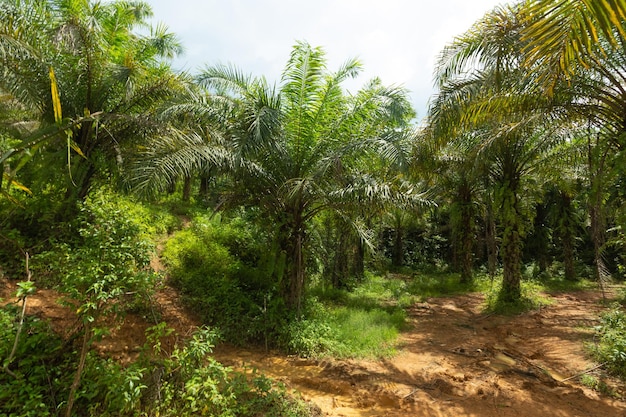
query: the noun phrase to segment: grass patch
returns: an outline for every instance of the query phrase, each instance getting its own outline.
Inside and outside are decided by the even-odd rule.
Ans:
[[[284,331],[284,344],[291,351],[307,357],[363,358],[387,357],[393,354],[398,336],[405,325],[406,314],[403,309],[417,300],[407,292],[407,283],[398,279],[391,279],[367,273],[364,281],[351,291],[326,288],[320,285],[312,288],[310,292],[305,317],[290,323]]]
[[[599,288],[596,281],[586,279],[582,279],[574,281],[569,281],[562,278],[556,277],[551,277],[544,279],[540,280],[539,282],[545,291],[552,292],[566,292],[573,291],[596,290]]]
[[[529,280],[522,281],[521,286],[521,295],[520,299],[514,302],[504,301],[501,296],[501,288],[502,279],[498,276],[492,283],[487,291],[485,291],[485,311],[492,313],[504,315],[517,315],[528,311],[535,310],[553,303],[551,299],[544,294],[545,288],[540,282]]]
[[[471,283],[460,283],[459,273],[436,273],[424,274],[420,273],[413,276],[410,281],[407,289],[409,293],[418,297],[423,301],[427,298],[434,297],[439,297],[470,292],[478,290],[483,278],[477,278]]]
[[[605,363],[605,368],[611,373],[624,380],[626,379],[626,314],[621,306],[615,302],[611,310],[601,315],[599,326],[595,327],[596,335],[595,344],[589,346],[592,356],[600,363]]]
[[[399,332],[405,325],[405,316],[404,311],[399,309],[391,313],[382,309],[362,310],[346,307],[342,307],[331,310],[330,325],[341,343],[336,345],[333,356],[338,357],[366,357],[370,356],[381,357],[389,356],[394,353],[394,344],[397,339]]]
[[[382,308],[372,308],[364,309],[351,306],[324,305],[315,300],[309,300],[307,317],[291,322],[284,331],[285,344],[289,350],[305,357],[364,358],[373,358],[388,357],[393,354],[398,335],[405,324],[405,315],[404,310],[397,308],[392,311]]]

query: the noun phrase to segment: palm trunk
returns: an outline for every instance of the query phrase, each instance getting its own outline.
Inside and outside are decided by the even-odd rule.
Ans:
[[[185,202],[189,202],[191,197],[192,181],[192,177],[190,176],[185,176],[184,179],[182,197],[182,201]]]
[[[577,279],[575,270],[574,255],[574,235],[572,231],[572,209],[571,198],[567,193],[561,192],[561,214],[559,222],[560,235],[563,249],[563,257],[565,280],[574,281]]]
[[[498,251],[496,239],[496,229],[495,216],[493,210],[493,202],[490,195],[488,194],[486,205],[485,220],[485,236],[487,256],[487,261],[488,273],[492,280],[495,276],[497,271],[497,265]]]
[[[305,237],[305,232],[301,213],[295,213],[292,218],[291,224],[287,224],[283,230],[286,232],[283,240],[281,246],[286,255],[286,262],[285,279],[283,282],[283,296],[286,304],[289,309],[299,314],[301,309],[301,305],[304,288],[305,274],[305,266],[303,253],[303,249]]]
[[[471,233],[465,233],[462,240],[461,247],[462,247],[461,254],[461,283],[467,284],[473,282],[473,237]],[[471,230],[471,224],[467,224],[463,227],[467,227],[466,231],[467,230]]]
[[[404,253],[403,230],[401,224],[397,223],[395,230],[394,239],[392,250],[392,266],[398,268],[403,266],[404,257]]]
[[[364,264],[365,254],[365,248],[363,243],[361,239],[358,237],[354,245],[354,255],[352,273],[358,282],[362,282],[364,278],[364,272],[365,268]]]
[[[331,280],[333,288],[339,289],[345,287],[345,279],[348,273],[348,257],[346,241],[346,237],[347,235],[341,222],[336,232],[338,233],[336,244],[334,245],[334,250],[333,263],[331,275]]]
[[[290,309],[299,313],[301,310],[301,304],[304,287],[304,279],[305,275],[304,271],[303,246],[303,241],[304,237],[302,233],[298,233],[293,237],[292,246],[288,255],[288,260],[289,264],[287,269],[288,285],[287,300],[287,305]]]
[[[502,205],[501,211],[503,232],[502,239],[503,282],[502,286],[501,299],[506,302],[515,302],[521,298],[521,255],[522,251],[521,226],[521,217],[515,182],[506,181],[503,186]]]
[[[607,274],[603,258],[604,236],[604,220],[602,214],[602,178],[604,173],[606,160],[608,153],[608,147],[602,153],[596,165],[596,159],[594,155],[600,141],[598,136],[594,147],[592,143],[592,136],[589,132],[587,144],[587,153],[589,177],[591,193],[589,206],[590,226],[590,232],[594,247],[594,275],[605,297],[604,279]]]
[[[457,237],[456,242],[457,248],[456,253],[461,272],[461,283],[471,283],[473,279],[473,242],[474,238],[473,231],[473,225],[474,209],[472,201],[472,196],[471,189],[465,184],[458,188],[457,192],[458,203],[456,204],[459,211],[455,227]]]
[[[208,172],[203,174],[202,174],[200,178],[200,183],[198,192],[198,196],[202,199],[207,199],[209,195],[209,186],[211,178],[211,171]]]
[[[550,245],[548,230],[546,225],[547,219],[547,208],[545,204],[538,204],[536,207],[536,213],[534,221],[534,232],[532,238],[534,240],[533,247],[535,248],[536,258],[540,272],[544,272],[548,269],[549,263],[549,243]]]

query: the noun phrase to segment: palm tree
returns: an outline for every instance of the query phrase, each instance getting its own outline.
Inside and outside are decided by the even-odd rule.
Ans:
[[[594,258],[596,278],[601,282],[606,273],[603,259],[605,222],[603,195],[613,168],[623,165],[614,158],[620,155],[626,144],[626,58],[623,52],[626,44],[626,2],[605,0],[547,1],[532,0],[525,3],[525,13],[529,22],[521,33],[526,42],[526,64],[530,72],[553,94],[553,86],[565,79],[568,83],[573,93],[569,102],[558,111],[565,111],[571,118],[581,119],[587,127],[587,170],[590,192],[588,204],[591,225],[590,230],[595,252]],[[617,176],[623,177],[623,170],[618,168]]]
[[[445,48],[440,57],[436,75],[441,90],[431,104],[429,115],[430,129],[435,141],[450,142],[467,149],[465,158],[473,163],[479,171],[487,175],[488,183],[494,190],[494,202],[497,207],[504,275],[501,297],[507,301],[517,300],[521,295],[521,248],[527,209],[520,193],[528,185],[526,178],[540,166],[539,162],[549,149],[561,140],[562,132],[549,126],[554,125],[553,114],[543,111],[551,105],[534,87],[536,81],[528,77],[524,67],[523,43],[520,34],[525,22],[518,6],[497,8],[487,14],[467,32]]]
[[[149,35],[138,35],[136,29],[147,26],[147,20],[151,15],[151,10],[147,3],[136,1],[118,1],[103,3],[86,0],[0,0],[0,90],[7,92],[24,105],[38,112],[38,128],[26,135],[16,150],[33,149],[46,145],[47,153],[70,166],[70,181],[66,193],[68,199],[83,198],[88,194],[94,174],[114,171],[115,164],[122,165],[124,153],[132,149],[137,140],[143,140],[164,127],[153,115],[155,106],[174,92],[180,83],[164,61],[181,51],[175,38],[162,26],[151,28]],[[68,156],[69,148],[77,152]]]
[[[335,72],[327,71],[324,51],[299,41],[295,46],[283,72],[280,87],[271,86],[265,79],[247,76],[232,66],[207,67],[198,77],[198,82],[213,93],[200,98],[196,109],[180,105],[203,119],[202,130],[197,129],[181,131],[178,136],[160,139],[161,147],[157,144],[139,166],[137,181],[142,188],[161,187],[164,180],[205,169],[209,165],[230,173],[235,185],[230,197],[247,206],[256,207],[270,227],[275,241],[286,261],[285,271],[279,284],[288,308],[299,310],[305,282],[305,247],[311,222],[318,214],[328,210],[345,213],[354,205],[390,201],[402,192],[411,192],[408,185],[393,186],[381,182],[373,175],[365,171],[367,167],[363,162],[374,155],[374,150],[382,150],[385,157],[398,157],[399,151],[394,141],[413,114],[403,89],[385,87],[377,80],[373,80],[354,96],[346,96],[341,87],[342,82],[357,75],[362,67],[357,60],[349,60]]]

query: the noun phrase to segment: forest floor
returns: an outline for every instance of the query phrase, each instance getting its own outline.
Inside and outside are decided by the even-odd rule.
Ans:
[[[396,356],[378,360],[309,360],[265,350],[261,347],[244,349],[225,345],[216,346],[214,354],[219,361],[236,369],[253,369],[281,381],[291,390],[299,392],[303,398],[314,402],[321,408],[323,415],[339,417],[374,416],[507,416],[526,417],[549,416],[626,416],[625,385],[614,380],[607,383],[614,395],[600,394],[580,384],[578,375],[596,365],[585,354],[585,343],[593,341],[593,326],[598,324],[598,316],[604,309],[600,292],[582,291],[551,294],[553,305],[512,317],[484,314],[483,296],[477,293],[430,299],[408,309],[409,328],[402,334]],[[124,363],[134,359],[145,340],[144,330],[153,324],[141,316],[128,314],[122,325],[98,343],[97,350]],[[187,337],[199,325],[194,316],[183,308],[175,290],[165,285],[155,297],[156,315],[176,331],[164,344],[166,351]],[[69,310],[57,303],[60,294],[50,290],[40,290],[28,300],[27,312],[48,319],[56,331],[69,334],[76,325],[76,320]],[[0,297],[9,302],[15,290],[15,283],[0,282]]]

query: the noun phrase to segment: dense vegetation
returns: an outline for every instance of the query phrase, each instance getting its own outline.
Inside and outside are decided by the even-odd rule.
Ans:
[[[20,281],[16,304],[0,309],[1,415],[304,415],[315,412],[266,378],[239,375],[211,359],[210,352],[218,336],[232,343],[276,347],[305,356],[384,356],[393,352],[393,341],[404,324],[404,306],[436,293],[473,290],[488,292],[488,309],[513,312],[542,302],[531,289],[596,284],[603,290],[610,280],[622,281],[626,270],[624,197],[626,129],[626,4],[620,1],[522,1],[493,9],[441,52],[436,69],[437,92],[421,125],[416,126],[406,90],[371,79],[355,94],[347,94],[341,83],[360,74],[361,64],[353,58],[334,71],[327,67],[324,50],[301,41],[293,47],[277,86],[230,66],[210,66],[193,76],[174,72],[169,63],[182,47],[163,25],[149,27],[150,5],[140,1],[42,0],[0,0],[0,278]],[[161,348],[161,340],[168,332],[151,303],[164,278],[148,268],[159,241],[169,281],[210,329],[202,330],[170,352]],[[126,367],[93,353],[92,344],[128,313],[143,314],[155,323],[138,360]],[[77,327],[62,337],[20,309],[37,286],[57,289],[78,319]],[[595,354],[615,372],[625,375],[624,314],[619,306],[603,319]]]

